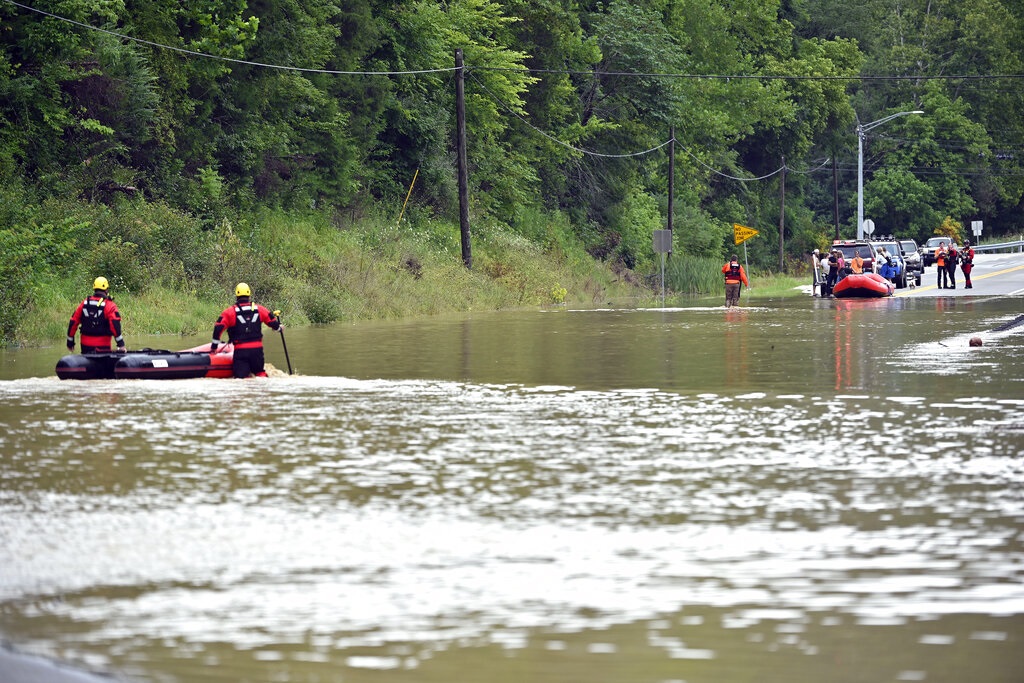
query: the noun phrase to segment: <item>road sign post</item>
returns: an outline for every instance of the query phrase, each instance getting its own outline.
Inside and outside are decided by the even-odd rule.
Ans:
[[[653,231],[653,251],[661,255],[661,275],[662,305],[664,308],[665,298],[665,253],[672,253],[672,230],[661,229]]]
[[[749,265],[746,246],[745,242],[749,239],[759,234],[759,231],[736,223],[734,223],[734,242],[738,245],[743,243],[744,247],[744,260],[746,267],[746,269],[749,273]]]

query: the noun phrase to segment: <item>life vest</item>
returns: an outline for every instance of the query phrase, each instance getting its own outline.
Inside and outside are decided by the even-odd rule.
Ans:
[[[107,299],[103,297],[90,296],[83,301],[81,316],[81,332],[83,336],[113,336],[105,314]]]
[[[236,323],[228,331],[229,338],[233,343],[262,340],[262,325],[258,306],[254,303],[235,304]]]
[[[725,274],[726,281],[733,280],[738,282],[741,278],[740,279],[741,266],[736,262],[730,262],[728,271]]]

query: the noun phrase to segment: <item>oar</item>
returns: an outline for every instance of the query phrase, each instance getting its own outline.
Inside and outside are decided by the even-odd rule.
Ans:
[[[288,367],[289,375],[292,375],[293,373],[287,348],[283,327],[278,330],[280,334],[282,341],[284,351]],[[275,309],[274,314],[280,321],[280,311]]]

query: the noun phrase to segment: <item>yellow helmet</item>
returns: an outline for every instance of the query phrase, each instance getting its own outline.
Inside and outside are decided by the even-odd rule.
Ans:
[[[236,285],[235,292],[235,297],[247,297],[251,296],[251,290],[248,284],[243,282],[241,282]]]
[[[93,290],[100,290],[107,291],[109,288],[109,283],[105,277],[100,276],[100,277],[95,278],[93,285]]]

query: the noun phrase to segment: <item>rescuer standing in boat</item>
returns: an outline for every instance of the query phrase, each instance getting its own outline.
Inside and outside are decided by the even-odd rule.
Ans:
[[[726,307],[730,307],[738,305],[740,297],[740,289],[741,283],[749,288],[749,282],[742,266],[739,264],[737,255],[733,254],[730,261],[722,266],[722,272],[725,277]]]
[[[251,290],[248,284],[240,281],[235,288],[236,303],[222,312],[214,327],[210,353],[216,352],[223,332],[227,329],[229,341],[234,344],[233,361],[233,374],[235,378],[246,378],[252,375],[266,378],[264,354],[262,339],[262,324],[266,324],[273,329],[280,332],[283,328],[282,323],[266,307],[251,302]]]
[[[125,343],[122,333],[120,312],[109,293],[109,283],[105,277],[96,277],[93,284],[94,293],[79,304],[70,319],[67,334],[67,349],[73,352],[75,332],[81,327],[80,345],[82,353],[94,353],[111,352],[111,338],[116,342],[117,352],[126,352]]]

